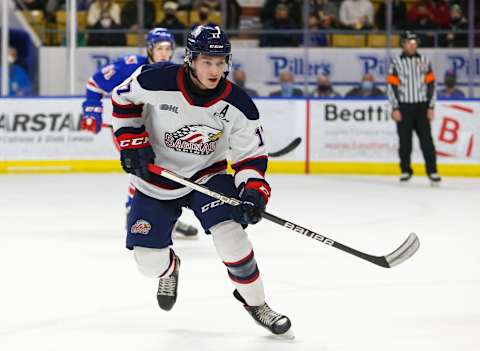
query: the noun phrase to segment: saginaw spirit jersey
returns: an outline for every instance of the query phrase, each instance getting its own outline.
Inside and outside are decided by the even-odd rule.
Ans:
[[[209,96],[193,93],[189,87],[189,78],[184,65],[161,62],[141,67],[127,80],[112,92],[113,116],[112,120],[115,133],[122,128],[140,128],[144,125],[149,135],[150,143],[156,155],[155,164],[199,183],[204,183],[215,174],[226,173],[228,153],[234,170],[236,187],[250,178],[264,178],[268,160],[258,110],[249,96],[238,87],[227,80],[223,81]],[[140,191],[150,197],[166,200],[178,198],[188,194],[191,189],[159,176],[147,181],[132,175],[132,183]]]
[[[113,89],[124,81],[141,66],[148,63],[148,59],[146,56],[138,55],[129,55],[124,57],[123,57],[116,60],[112,63],[105,66],[96,72],[88,79],[86,87],[87,89],[86,95],[87,99],[101,100],[104,95],[110,95]]]

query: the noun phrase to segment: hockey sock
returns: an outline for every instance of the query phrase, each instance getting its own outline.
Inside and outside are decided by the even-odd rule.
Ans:
[[[257,306],[262,305],[265,301],[264,289],[262,280],[255,258],[252,245],[248,238],[247,234],[239,224],[232,221],[227,221],[210,228],[217,252],[227,268],[229,277],[241,295],[242,295],[249,306]]]

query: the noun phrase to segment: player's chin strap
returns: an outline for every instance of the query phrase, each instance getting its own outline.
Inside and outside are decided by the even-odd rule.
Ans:
[[[405,261],[415,254],[420,245],[420,241],[415,233],[411,233],[408,237],[398,248],[388,255],[382,256],[375,256],[364,253],[335,241],[327,237],[271,214],[263,211],[262,217],[268,220],[283,226],[288,229],[314,240],[318,241],[375,264],[386,268],[390,268],[399,264]],[[237,206],[243,204],[240,200],[212,190],[202,185],[196,183],[159,166],[152,164],[148,164],[148,170],[153,173],[159,175],[223,202],[232,206]]]

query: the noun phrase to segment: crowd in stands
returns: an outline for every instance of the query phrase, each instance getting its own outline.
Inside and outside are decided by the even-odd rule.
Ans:
[[[464,11],[468,6],[467,1],[453,0],[418,0],[414,1],[392,0],[392,29],[399,31],[409,29],[419,31],[434,31],[439,30],[449,32],[439,36],[440,39],[436,46],[457,47],[463,47],[467,45],[467,34],[457,32],[468,30],[468,22]],[[375,2],[379,5],[375,12],[374,2],[367,0],[309,0],[311,11],[307,20],[307,25],[310,31],[323,31],[324,33],[311,33],[308,43],[312,46],[325,46],[329,45],[325,32],[333,30],[339,31],[344,30],[354,31],[371,30],[385,30],[386,26],[387,1]],[[264,29],[273,30],[282,30],[303,29],[300,13],[302,12],[302,1],[292,0],[266,0],[261,16]],[[261,40],[260,46],[297,46],[303,43],[300,35],[274,34],[267,33]],[[434,33],[422,35],[422,46],[429,47],[435,45]]]
[[[310,33],[304,37],[302,30],[304,26],[303,15],[305,2],[301,0],[258,0],[263,4],[257,11],[263,33],[258,36],[260,46],[273,47],[298,46],[306,44],[313,46],[332,46],[326,31],[345,31],[384,30],[386,26],[387,1],[371,0],[308,0],[310,12],[305,20]],[[468,0],[389,0],[392,4],[392,29],[399,31],[409,29],[428,32],[421,34],[422,46],[463,47],[467,45],[467,34],[460,32],[468,30],[466,11],[468,7]],[[237,0],[227,0],[223,2],[219,0],[143,0],[143,28],[147,30],[159,25],[174,31],[178,45],[183,44],[183,32],[193,25],[212,23],[212,12],[219,14],[226,13],[226,29],[239,30],[242,10]],[[87,12],[87,38],[86,45],[104,45],[108,41],[104,30],[110,30],[114,35],[108,39],[110,46],[126,45],[126,33],[134,33],[139,31],[138,14],[139,10],[137,0],[77,0],[78,10]],[[55,22],[55,11],[65,10],[66,0],[15,0],[30,10],[40,10],[45,12],[45,18],[50,22]],[[189,12],[189,17],[192,10],[196,13],[195,18],[179,18],[179,12]],[[435,30],[443,30],[442,34],[435,36]],[[222,2],[227,8],[222,12]],[[275,33],[275,31],[288,31],[283,33]],[[162,21],[156,20],[162,16]],[[220,22],[218,17],[215,23]]]
[[[289,70],[285,70],[279,73],[279,89],[271,92],[268,96],[278,98],[280,97],[287,98],[308,96],[321,98],[342,97],[342,95],[334,90],[332,83],[327,75],[321,74],[317,77],[317,84],[314,89],[305,93],[302,85],[296,85],[294,76]],[[377,86],[374,77],[371,73],[365,73],[362,77],[358,85],[347,92],[343,97],[352,98],[376,98],[385,97],[386,93]],[[456,87],[456,72],[452,69],[445,71],[444,80],[444,88],[437,91],[437,96],[443,98],[465,98],[464,92]],[[245,71],[241,69],[236,69],[232,75],[232,80],[238,85],[251,97],[255,97],[259,96],[257,91],[248,87],[246,84],[247,79]]]
[[[259,0],[261,5],[254,14],[259,20],[261,33],[245,37],[258,39],[258,45],[264,47],[294,47],[306,45],[313,47],[333,46],[331,33],[362,34],[385,30],[387,25],[386,16],[388,1],[392,4],[391,24],[394,31],[413,29],[419,34],[422,47],[468,47],[468,0]],[[242,38],[240,20],[243,10],[238,0],[141,0],[141,9],[137,0],[77,0],[77,10],[84,14],[84,26],[79,34],[82,39],[79,45],[96,46],[116,46],[137,45],[129,42],[129,35],[136,35],[139,39],[143,33],[154,27],[163,27],[172,31],[178,46],[183,46],[185,35],[191,27],[199,24],[208,25],[222,24],[221,14],[226,14],[226,28],[234,31],[232,36]],[[272,92],[270,96],[341,96],[333,88],[328,76],[319,75],[316,90],[305,93],[303,86],[294,82],[294,76],[289,72],[282,72],[279,77],[280,89]],[[19,9],[42,12],[46,23],[54,24],[59,22],[58,13],[66,10],[67,0],[15,0]],[[384,92],[377,87],[372,76],[367,74],[361,80],[358,86],[347,92],[345,96],[385,96]],[[11,64],[11,76],[16,78],[11,90],[17,95],[30,95],[32,83],[28,79],[30,72],[22,75],[22,66]],[[458,97],[464,94],[455,87],[456,81],[455,72],[447,72],[444,77],[445,87],[438,95]],[[237,70],[232,78],[252,96],[258,96],[256,91],[245,87],[246,73]],[[480,12],[475,11],[475,26],[478,30]],[[308,14],[305,19],[309,34],[304,34],[304,14]],[[51,45],[64,45],[64,38]],[[304,11],[305,1],[308,1],[309,12]],[[143,19],[138,21],[142,12]],[[221,8],[224,3],[227,9]],[[475,39],[480,40],[478,33]]]

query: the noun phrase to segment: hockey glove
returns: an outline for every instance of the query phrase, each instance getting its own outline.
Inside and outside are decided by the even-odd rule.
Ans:
[[[258,223],[261,219],[267,203],[270,197],[271,189],[268,183],[263,179],[250,179],[242,186],[240,186],[240,199],[243,203],[232,208],[232,219],[237,222],[244,225]]]
[[[146,180],[150,180],[150,173],[148,170],[148,166],[150,163],[154,163],[155,155],[149,141],[149,137],[148,132],[145,131],[145,126],[140,128],[120,128],[115,134],[116,139],[120,148],[121,164],[125,172],[133,174]]]
[[[83,102],[82,106],[83,110],[83,114],[81,122],[81,129],[87,131],[97,134],[99,133],[102,127],[102,118],[103,106],[101,100],[94,100],[90,99]]]

